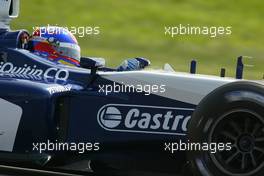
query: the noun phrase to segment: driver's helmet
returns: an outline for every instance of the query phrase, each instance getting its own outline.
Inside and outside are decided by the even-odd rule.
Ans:
[[[30,51],[37,55],[44,57],[53,62],[71,66],[80,66],[80,48],[76,39],[73,34],[70,33],[67,29],[60,27],[52,26],[48,26],[50,27],[40,27],[35,30],[29,40],[28,47]]]

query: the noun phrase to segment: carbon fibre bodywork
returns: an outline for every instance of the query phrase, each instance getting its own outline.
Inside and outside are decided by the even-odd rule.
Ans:
[[[183,167],[187,162],[185,152],[171,153],[164,151],[164,142],[175,142],[181,140],[186,140],[187,124],[195,108],[202,98],[219,86],[235,81],[235,80],[207,76],[168,72],[164,71],[129,71],[121,72],[100,70],[94,73],[89,69],[70,67],[54,63],[20,48],[18,40],[20,32],[14,32],[2,31],[0,39],[0,100],[1,104],[0,109],[3,114],[0,119],[0,159],[1,163],[49,168],[71,168],[71,170],[87,170],[86,166],[68,167],[73,164],[82,161],[92,162],[93,168],[88,170],[100,170],[100,168],[135,170],[144,170],[166,172],[181,172]],[[100,149],[80,153],[76,151],[46,151],[41,153],[33,149],[33,143],[42,143],[48,141],[52,142],[77,143],[100,143]],[[166,91],[162,93],[158,92],[147,95],[143,92],[113,92],[106,94],[100,91],[100,87],[113,84],[114,82],[120,86],[128,84],[133,85],[165,85]],[[160,167],[152,167],[156,165]]]

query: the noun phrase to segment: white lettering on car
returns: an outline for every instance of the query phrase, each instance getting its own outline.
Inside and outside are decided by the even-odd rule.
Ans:
[[[32,78],[36,78],[40,79],[42,78],[45,80],[49,79],[65,81],[69,78],[69,71],[65,69],[54,68],[52,67],[45,70],[39,69],[38,70],[36,65],[32,66],[27,66],[29,65],[25,64],[24,67],[20,67],[14,66],[14,64],[10,62],[1,62],[0,65],[0,73],[10,74],[13,75],[21,77]]]
[[[173,135],[186,135],[188,122],[194,109],[182,108],[165,107],[155,106],[133,105],[121,104],[107,104],[98,111],[97,118],[99,125],[106,130],[111,131],[129,132],[140,133],[166,134]]]

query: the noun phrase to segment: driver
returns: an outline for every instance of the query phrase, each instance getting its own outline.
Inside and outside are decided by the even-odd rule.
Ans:
[[[64,28],[58,27],[48,26],[50,27],[41,27],[35,30],[29,40],[28,45],[28,49],[35,54],[43,57],[55,63],[67,65],[71,66],[75,66],[79,67],[80,65],[80,48],[76,39],[69,31]]]
[[[64,64],[64,65],[80,67],[81,51],[77,41],[74,35],[65,28],[54,26],[50,26],[46,27],[41,27],[35,30],[29,40],[28,45],[28,49],[35,54],[40,56],[44,58],[58,64]],[[105,68],[104,71],[123,71],[140,70],[150,65],[150,61],[146,59],[142,58],[131,58],[133,59],[128,59],[123,62],[120,66],[115,69],[109,69]]]

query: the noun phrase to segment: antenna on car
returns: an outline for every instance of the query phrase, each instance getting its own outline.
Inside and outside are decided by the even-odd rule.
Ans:
[[[225,68],[221,68],[220,73],[220,77],[225,77],[226,73],[226,69]]]
[[[253,67],[253,65],[245,64],[244,65],[243,60],[244,58],[251,59],[253,58],[249,56],[239,56],[237,59],[236,75],[236,79],[243,79],[243,74],[245,65],[247,67]]]
[[[194,59],[192,61],[191,59],[190,68],[190,73],[192,74],[196,74],[197,61]]]

